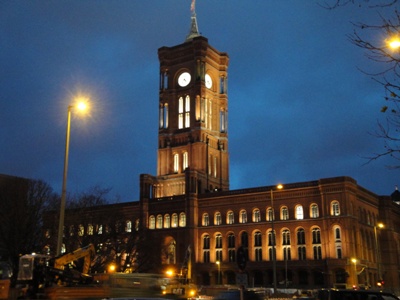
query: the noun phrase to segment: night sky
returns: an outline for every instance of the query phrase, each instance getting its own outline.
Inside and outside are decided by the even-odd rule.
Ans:
[[[119,197],[120,202],[139,200],[139,173],[156,174],[157,153],[159,65],[157,51],[161,46],[172,46],[183,43],[190,28],[190,0],[120,0],[116,1],[88,0],[72,1],[2,0],[0,7],[0,173],[47,181],[57,193],[61,193],[68,105],[80,94],[90,97],[92,108],[88,117],[80,118],[76,112],[72,112],[71,139],[69,160],[68,193],[80,193],[96,186],[112,188],[109,198]],[[324,9],[320,4],[325,1],[300,0],[197,0],[196,11],[199,30],[214,48],[229,54],[229,137],[231,189],[300,182],[338,176],[350,176],[367,189],[380,195],[389,195],[400,182],[397,170],[388,170],[385,166],[398,163],[386,158],[366,164],[368,156],[383,150],[383,141],[371,135],[377,128],[377,121],[385,121],[380,109],[385,104],[383,88],[359,69],[372,73],[380,70],[379,65],[367,59],[364,51],[350,43],[348,36],[354,28],[351,22],[379,23],[379,12],[388,17],[394,7],[381,10],[365,6],[351,5],[333,10]],[[383,41],[384,37],[370,33],[369,38],[374,41]]]

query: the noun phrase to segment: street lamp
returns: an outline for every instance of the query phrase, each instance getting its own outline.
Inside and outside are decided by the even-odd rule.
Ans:
[[[274,215],[275,217],[274,209],[274,205],[273,201],[274,201],[273,189],[272,187],[270,191],[271,207],[272,215],[271,222],[272,242],[272,252],[273,272],[273,286],[274,294],[278,293],[277,292],[277,279],[276,260],[276,237],[274,227]],[[284,187],[280,184],[279,183],[276,187],[278,190],[283,188]]]
[[[378,279],[380,282],[382,279],[380,264],[380,250],[378,241],[378,237],[377,228],[381,229],[384,228],[384,224],[382,223],[377,223],[374,227],[375,246],[376,258],[377,265]]]
[[[218,280],[217,284],[220,284],[220,266],[221,262],[220,261],[216,261],[216,262],[218,269],[218,273],[217,280]]]
[[[87,109],[86,101],[80,101],[75,105],[68,105],[67,116],[66,141],[65,147],[64,166],[62,189],[61,199],[60,212],[58,232],[58,236],[56,254],[57,256],[61,254],[61,247],[62,249],[64,222],[65,213],[66,191],[67,176],[68,168],[69,147],[70,137],[71,111],[73,108],[77,108],[78,110],[83,111]]]
[[[352,258],[351,260],[354,264],[354,275],[355,277],[354,282],[354,286],[352,287],[356,288],[358,285],[358,281],[357,266],[357,260],[356,258]]]

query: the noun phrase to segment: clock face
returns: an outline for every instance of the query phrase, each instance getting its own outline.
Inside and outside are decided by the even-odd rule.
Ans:
[[[186,86],[190,83],[191,79],[191,75],[187,72],[183,72],[183,73],[179,75],[178,79],[178,83],[181,87],[185,87]]]
[[[210,89],[212,86],[212,80],[210,76],[211,75],[206,74],[205,77],[205,82],[206,88]]]

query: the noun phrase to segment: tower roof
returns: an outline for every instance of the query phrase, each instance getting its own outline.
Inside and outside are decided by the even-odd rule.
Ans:
[[[395,190],[391,195],[391,199],[392,201],[398,203],[396,202],[400,203],[400,193],[397,186],[396,185]]]
[[[192,0],[191,7],[191,24],[189,33],[186,38],[185,42],[192,40],[195,37],[201,36],[198,30],[197,21],[195,10],[195,0]]]

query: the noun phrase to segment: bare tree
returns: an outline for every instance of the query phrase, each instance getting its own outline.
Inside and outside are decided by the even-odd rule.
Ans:
[[[377,122],[377,129],[372,135],[383,140],[384,143],[383,150],[373,154],[367,158],[369,162],[373,161],[385,156],[390,156],[396,160],[400,160],[400,85],[399,81],[400,77],[400,15],[396,8],[397,0],[378,0],[374,1],[362,0],[325,0],[321,5],[329,9],[333,9],[348,5],[366,6],[375,9],[379,14],[380,20],[377,24],[372,24],[361,22],[353,22],[354,30],[349,36],[350,41],[358,47],[364,50],[366,56],[379,70],[373,73],[361,69],[361,71],[383,87],[385,104],[381,107],[381,112],[385,114],[385,120]],[[400,168],[399,163],[395,163],[388,168]],[[383,36],[386,40],[378,40]]]
[[[42,212],[53,202],[55,202],[58,196],[54,194],[52,189],[46,182],[39,180],[34,180],[2,175],[0,178],[0,252],[1,259],[10,261],[14,269],[14,275],[16,273],[19,255],[34,252],[40,252],[42,244]]]

